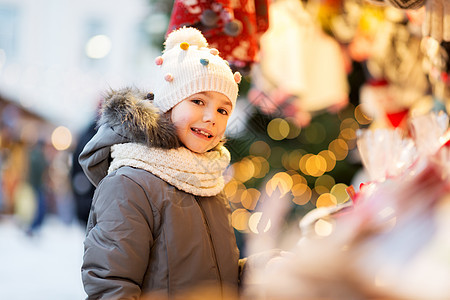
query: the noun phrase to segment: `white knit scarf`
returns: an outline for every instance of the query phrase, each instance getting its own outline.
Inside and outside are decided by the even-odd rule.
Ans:
[[[223,173],[230,162],[230,152],[223,146],[202,154],[195,153],[184,147],[168,150],[148,147],[142,144],[134,143],[125,143],[111,146],[111,153],[113,160],[109,168],[108,173],[112,172],[117,169],[123,166],[129,166],[146,170],[179,189],[191,194],[199,196],[211,196],[216,195],[223,189],[224,185]]]

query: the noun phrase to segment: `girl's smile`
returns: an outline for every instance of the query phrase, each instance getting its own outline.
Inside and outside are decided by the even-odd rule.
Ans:
[[[180,102],[171,110],[171,121],[175,124],[178,136],[181,142],[189,149],[194,152],[203,153],[212,149],[220,142],[224,135],[228,119],[232,109],[232,105],[230,100],[225,95],[218,92],[207,91],[194,94]]]

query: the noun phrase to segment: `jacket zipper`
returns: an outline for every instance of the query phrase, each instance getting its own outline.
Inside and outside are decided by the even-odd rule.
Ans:
[[[222,291],[222,280],[217,259],[217,256],[212,237],[209,224],[207,218],[206,219],[206,214],[203,208],[199,202],[199,198],[195,197],[197,204],[199,207],[201,211],[203,220],[206,226],[207,231],[209,238],[215,264],[221,288]]]

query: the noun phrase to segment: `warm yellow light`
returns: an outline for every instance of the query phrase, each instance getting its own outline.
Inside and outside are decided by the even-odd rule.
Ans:
[[[343,203],[350,199],[346,191],[347,185],[342,183],[337,183],[339,184],[334,185],[330,192],[336,199],[337,203]]]
[[[236,203],[240,203],[240,199],[242,191],[245,190],[245,186],[240,182],[233,179],[226,184],[224,188],[224,192],[229,201]]]
[[[307,192],[308,186],[307,184],[301,183],[297,183],[299,184],[295,184],[292,188],[291,191],[294,197],[295,196],[300,196]]]
[[[326,193],[330,192],[329,191],[326,187],[319,185],[315,185],[313,189],[313,192],[314,190],[316,194],[320,195]]]
[[[329,193],[325,193],[321,195],[320,195],[316,202],[316,207],[323,207],[336,206],[337,204],[337,200],[335,196]]]
[[[250,159],[254,169],[253,173],[253,177],[257,177],[261,172],[263,167],[262,164],[262,160],[266,160],[264,158],[258,157],[249,156],[248,158]]]
[[[342,139],[334,139],[329,145],[329,150],[335,154],[336,160],[341,160],[345,159],[348,153],[348,146],[346,142]]]
[[[354,114],[355,118],[359,124],[364,125],[366,125],[372,122],[372,118],[364,113],[364,110],[362,104],[359,104],[355,109]]]
[[[245,208],[249,210],[254,210],[257,204],[261,194],[257,189],[251,188],[250,189],[244,190],[241,196],[241,202],[244,207]]]
[[[96,35],[89,39],[89,40],[86,45],[85,50],[87,56],[94,59],[99,59],[104,58],[104,57],[110,53],[112,43],[109,37],[105,35]]]
[[[305,167],[309,175],[316,177],[323,175],[327,168],[326,160],[321,156],[317,155],[313,155],[307,159]]]
[[[269,145],[266,142],[262,141],[256,141],[250,146],[249,150],[249,154],[255,156],[260,156],[266,159],[267,159],[270,157],[271,153],[271,149]]]
[[[354,129],[350,128],[345,128],[340,132],[340,136],[344,139],[348,141],[352,141],[352,140],[356,139],[356,131]]]
[[[254,166],[255,170],[253,176],[253,177],[258,178],[263,178],[269,172],[270,168],[268,161],[263,157],[259,156],[257,157],[251,157],[251,160]]]
[[[274,140],[282,140],[286,138],[289,134],[290,127],[288,122],[285,120],[280,118],[276,118],[272,120],[268,124],[267,128],[267,132],[270,138]]]
[[[262,216],[262,212],[256,212],[252,214],[251,215],[248,221],[248,226],[251,231],[256,234],[260,233],[261,231],[266,232],[270,229],[271,225],[271,223],[270,219],[266,221],[267,220],[262,220],[265,222],[260,224]],[[263,227],[264,226],[264,228],[260,228]]]
[[[359,126],[357,122],[352,118],[347,118],[343,120],[340,125],[340,129],[341,131],[348,128],[353,129],[355,131],[359,129]]]
[[[231,214],[232,225],[235,229],[240,231],[244,231],[248,230],[248,223],[250,216],[250,212],[249,212],[245,209],[237,209]]]
[[[298,137],[301,132],[301,127],[299,127],[296,125],[294,124],[296,123],[294,118],[286,118],[287,122],[288,120],[289,128],[289,132],[286,138],[289,139],[293,139],[297,137]]]
[[[290,175],[284,172],[279,172],[272,177],[266,186],[266,191],[269,196],[271,196],[273,192],[277,189],[278,189],[281,194],[282,195],[283,195],[290,191],[293,185],[293,181]]]
[[[325,237],[331,235],[334,229],[334,224],[331,223],[331,222],[321,219],[319,219],[319,220],[315,222],[314,228],[315,232],[318,236]]]
[[[312,194],[312,192],[308,185],[304,183],[297,183],[299,184],[295,184],[292,188],[292,193],[294,197],[292,200],[295,204],[299,205],[303,205],[309,202],[311,198]]]
[[[318,194],[321,194],[328,193],[335,184],[335,181],[333,177],[329,175],[323,175],[316,179],[315,184],[315,189]]]
[[[55,149],[60,150],[60,151],[65,150],[69,148],[72,142],[72,135],[69,129],[63,126],[59,126],[52,132],[51,139],[53,145]]]
[[[346,118],[341,122],[340,129],[340,133],[339,137],[345,140],[349,149],[352,149],[356,147],[356,131],[359,130],[359,124],[352,118]]]
[[[299,168],[299,163],[304,151],[300,150],[294,150],[290,152],[287,157],[287,164],[288,168],[286,169],[298,170]]]
[[[300,171],[306,175],[309,175],[308,171],[306,167],[307,160],[311,157],[315,155],[309,153],[308,154],[304,154],[301,158],[299,162],[299,165]]]
[[[255,172],[255,168],[251,159],[246,157],[240,161],[233,164],[234,176],[235,179],[242,182],[245,182],[252,178]]]
[[[307,182],[305,178],[301,175],[297,173],[295,173],[291,175],[291,177],[293,181],[293,185],[301,183],[307,184]]]
[[[326,162],[327,167],[326,168],[326,172],[333,170],[336,164],[336,157],[334,153],[328,150],[324,150],[320,152],[319,153],[318,155],[324,158]]]

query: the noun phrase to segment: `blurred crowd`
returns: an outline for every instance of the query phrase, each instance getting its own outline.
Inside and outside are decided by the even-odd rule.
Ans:
[[[29,236],[37,233],[48,215],[55,215],[64,223],[78,222],[81,226],[85,225],[89,212],[93,186],[87,179],[78,164],[77,157],[83,146],[86,139],[82,136],[93,134],[94,128],[94,122],[87,127],[85,132],[72,139],[70,146],[66,149],[57,149],[52,138],[54,126],[46,121],[7,101],[2,101],[0,107],[1,118],[0,133],[0,217],[11,217]]]

